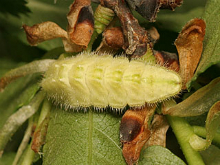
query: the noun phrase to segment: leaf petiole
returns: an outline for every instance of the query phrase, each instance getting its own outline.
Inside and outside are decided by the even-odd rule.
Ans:
[[[191,136],[195,135],[194,134],[192,127],[189,125],[185,119],[180,117],[172,116],[167,115],[166,118],[167,116],[168,121],[171,126],[176,137],[180,145],[184,155],[189,165],[205,165],[202,158],[200,154],[192,148],[189,142]]]

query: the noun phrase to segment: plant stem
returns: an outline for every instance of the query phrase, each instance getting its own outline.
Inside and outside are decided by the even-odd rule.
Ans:
[[[0,80],[0,91],[4,91],[2,90],[10,83],[20,77],[21,77],[35,73],[45,72],[47,70],[51,63],[52,63],[56,60],[46,59],[45,59],[43,60],[34,61],[32,62],[27,64],[14,69],[13,69],[5,74]]]
[[[177,139],[180,145],[184,155],[189,165],[205,165],[201,156],[198,152],[193,149],[189,143],[189,140],[192,135],[194,135],[193,128],[187,123],[185,119],[180,117],[172,116],[167,115],[167,118],[170,124]]]
[[[95,31],[94,31],[90,41],[89,43],[86,51],[89,52],[93,51],[92,50],[92,46],[94,42],[98,36],[99,34]]]
[[[40,114],[38,121],[37,127],[36,130],[38,128],[45,119],[47,117],[48,117],[49,114],[51,109],[51,102],[49,102],[46,98],[43,103],[43,104]]]
[[[24,106],[21,108],[16,112],[10,116],[0,131],[0,158],[3,153],[3,151],[7,143],[20,126],[35,113],[38,109],[45,96],[43,92],[39,92],[32,100],[29,105],[25,106]]]
[[[17,165],[18,162],[21,156],[25,150],[26,146],[27,146],[31,136],[33,124],[34,123],[33,121],[33,117],[31,117],[28,122],[28,126],[25,132],[25,134],[19,147],[17,151],[16,156],[13,162],[13,165]]]
[[[47,132],[47,128],[48,126],[50,113],[51,107],[51,103],[46,99],[45,99],[41,110],[40,115],[38,119],[37,126],[33,135],[31,143],[31,148],[35,153],[39,153],[40,155],[40,151],[42,146],[45,142]]]
[[[27,147],[24,157],[21,163],[21,165],[32,165],[35,154],[35,152],[31,149],[31,145],[30,143]]]

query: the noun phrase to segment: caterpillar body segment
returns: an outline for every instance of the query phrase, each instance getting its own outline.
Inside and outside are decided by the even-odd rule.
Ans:
[[[108,106],[114,108],[121,109],[128,105],[131,107],[136,107],[145,105],[145,103],[155,103],[176,95],[180,92],[182,83],[179,75],[175,72],[157,65],[146,64],[142,62],[133,60],[129,62],[127,58],[114,58],[108,55],[104,56],[99,56],[92,54],[83,54],[74,57],[56,61],[49,67],[41,84],[42,87],[49,97],[56,102],[63,105],[68,108],[83,107],[88,107],[93,106],[99,108],[104,108]]]

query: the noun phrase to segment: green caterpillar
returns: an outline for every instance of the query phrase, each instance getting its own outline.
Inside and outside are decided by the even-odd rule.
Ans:
[[[140,107],[145,105],[145,103],[155,103],[174,96],[180,92],[182,83],[180,76],[175,72],[163,67],[156,65],[146,64],[140,61],[135,60],[129,61],[126,57],[114,58],[110,55],[98,56],[92,53],[88,54],[84,53],[75,57],[58,60],[54,62],[49,66],[41,83],[42,88],[46,92],[48,97],[57,103],[67,108],[88,107],[93,106],[97,108],[104,108],[108,106],[118,109],[123,109],[127,104],[131,107]]]

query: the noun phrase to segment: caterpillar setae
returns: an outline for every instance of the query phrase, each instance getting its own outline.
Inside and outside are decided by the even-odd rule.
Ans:
[[[155,103],[174,96],[180,92],[182,83],[179,75],[175,72],[161,66],[149,64],[136,60],[129,61],[126,57],[114,58],[109,55],[100,56],[93,54],[83,53],[83,54],[73,57],[60,60],[57,60],[51,64],[45,74],[45,78],[42,80],[41,85],[47,96],[55,102],[67,108],[86,107],[93,106],[97,108],[104,108],[108,106],[118,109],[124,108],[127,104],[131,107],[136,107],[143,106],[147,103]]]

